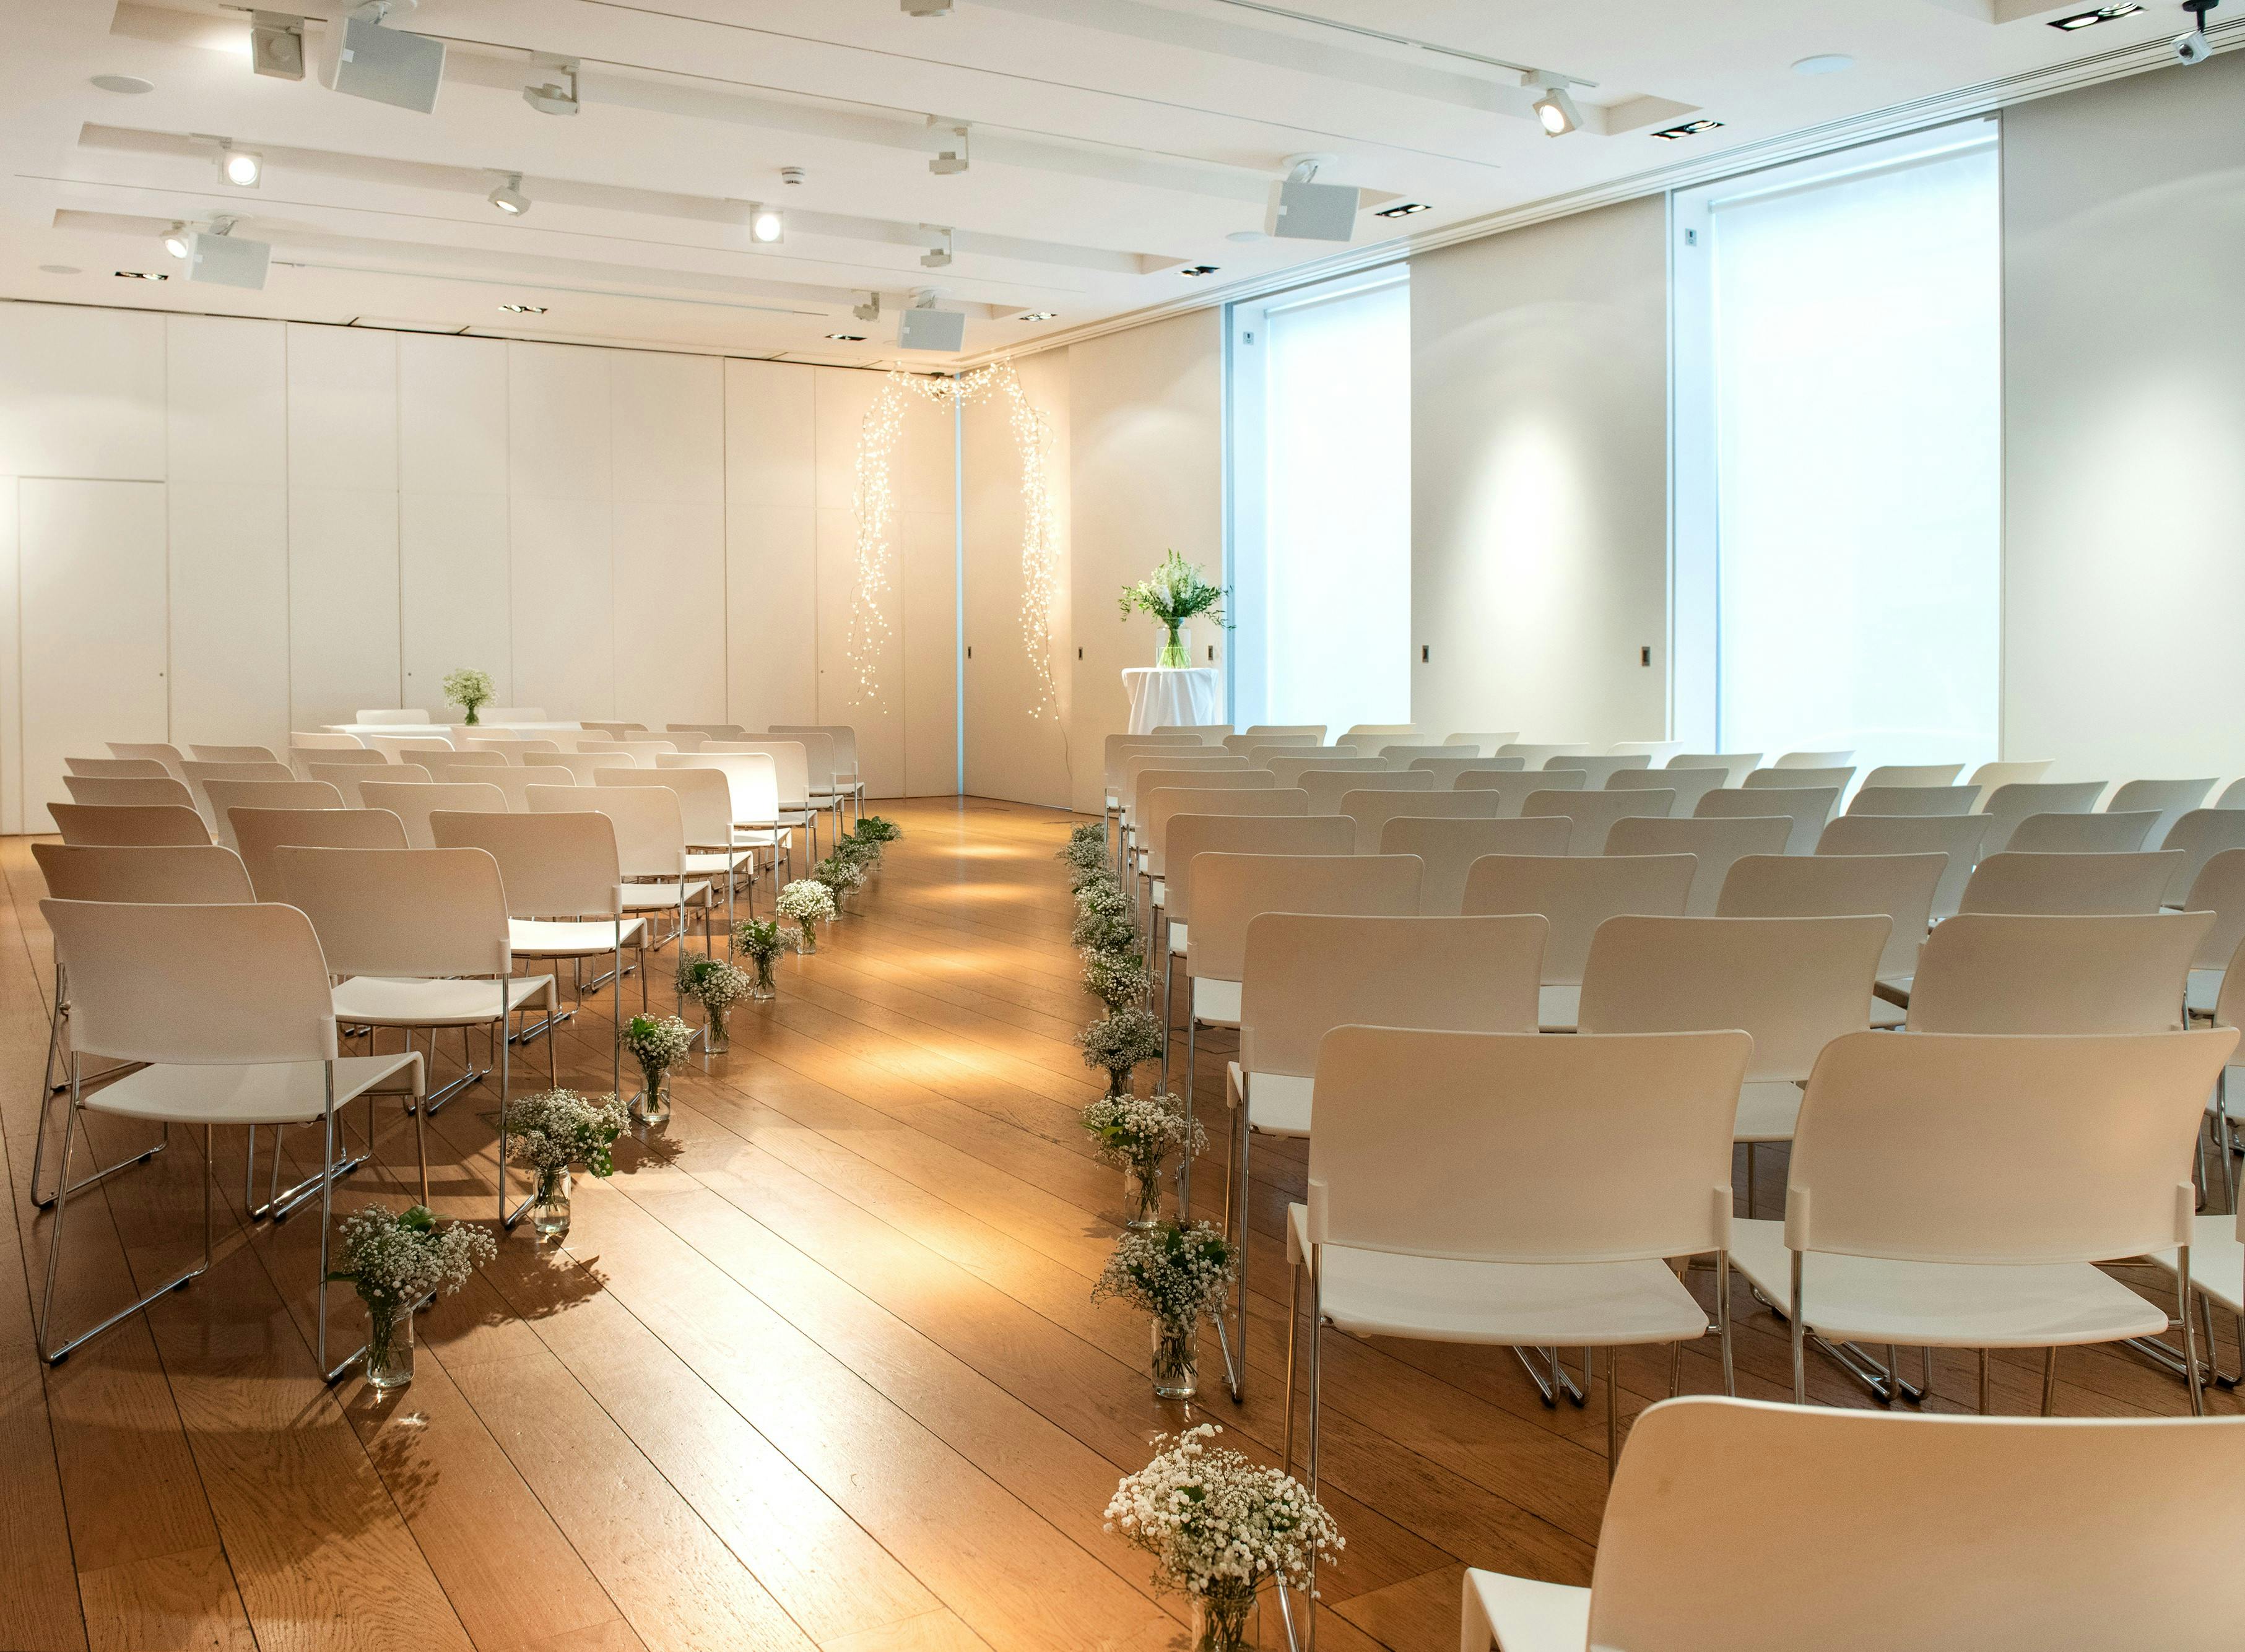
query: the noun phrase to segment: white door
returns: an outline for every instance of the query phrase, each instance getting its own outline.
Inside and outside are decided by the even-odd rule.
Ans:
[[[62,781],[67,755],[107,755],[107,741],[160,741],[168,739],[166,488],[161,483],[26,477],[19,484],[22,752],[25,830],[52,831],[47,803],[69,799]]]

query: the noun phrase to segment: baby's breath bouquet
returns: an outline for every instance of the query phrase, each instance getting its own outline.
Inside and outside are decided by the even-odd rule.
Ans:
[[[638,1118],[652,1125],[668,1121],[671,1109],[668,1074],[690,1049],[695,1033],[687,1023],[675,1015],[660,1018],[635,1014],[628,1019],[621,1036],[626,1048],[641,1067],[644,1086],[634,1108]]]
[[[1206,1134],[1197,1120],[1188,1122],[1182,1100],[1173,1093],[1146,1097],[1125,1094],[1101,1098],[1088,1105],[1081,1115],[1082,1124],[1095,1141],[1099,1160],[1123,1170],[1133,1209],[1127,1225],[1134,1229],[1152,1229],[1159,1215],[1161,1168],[1171,1153],[1183,1149],[1189,1156],[1204,1149]]]
[[[1085,951],[1117,952],[1138,951],[1139,940],[1136,930],[1128,916],[1097,912],[1080,913],[1071,932],[1071,944]]]
[[[456,1293],[478,1267],[496,1257],[496,1244],[488,1231],[456,1222],[438,1224],[426,1206],[417,1204],[398,1214],[380,1204],[371,1204],[343,1220],[340,1229],[341,1268],[327,1276],[330,1283],[351,1283],[366,1308],[370,1322],[365,1355],[368,1384],[379,1391],[410,1383],[413,1371],[411,1312],[424,1299],[440,1291]]]
[[[772,999],[776,994],[774,974],[776,961],[785,943],[779,924],[772,920],[750,918],[736,924],[732,938],[733,951],[750,961],[754,974],[749,992],[751,997],[760,1000]]]
[[[1155,1015],[1143,1007],[1132,1006],[1116,1010],[1087,1026],[1078,1036],[1086,1066],[1107,1070],[1110,1097],[1129,1094],[1133,1073],[1139,1064],[1161,1058],[1164,1046],[1163,1029]]]
[[[533,1230],[548,1238],[565,1236],[570,1225],[569,1170],[582,1162],[593,1175],[604,1178],[613,1174],[612,1145],[627,1126],[625,1108],[614,1094],[590,1100],[564,1088],[512,1099],[502,1108],[501,1125],[506,1159],[533,1171],[538,1181],[530,1209]]]
[[[1089,878],[1076,886],[1074,896],[1080,917],[1122,917],[1128,911],[1128,904],[1122,889],[1109,874]]]
[[[1123,589],[1120,602],[1122,616],[1127,620],[1135,611],[1143,611],[1166,627],[1166,640],[1156,662],[1160,667],[1182,668],[1189,664],[1189,654],[1180,635],[1182,625],[1193,617],[1207,613],[1218,626],[1228,624],[1222,611],[1224,587],[1209,582],[1197,567],[1172,550],[1150,577]]]
[[[1346,1543],[1330,1514],[1299,1480],[1281,1469],[1256,1463],[1236,1451],[1210,1446],[1220,1428],[1204,1425],[1158,1442],[1165,1447],[1143,1469],[1122,1479],[1104,1513],[1108,1528],[1155,1559],[1156,1585],[1187,1594],[1195,1607],[1196,1652],[1234,1652],[1244,1644],[1247,1617],[1264,1579],[1309,1592],[1318,1557],[1342,1551]]]
[[[900,840],[903,835],[901,829],[892,822],[877,815],[863,816],[852,829],[855,834],[876,844],[884,844]]]
[[[1152,1315],[1152,1377],[1157,1398],[1188,1398],[1197,1391],[1197,1328],[1201,1317],[1219,1316],[1228,1300],[1235,1269],[1235,1249],[1215,1227],[1203,1221],[1185,1226],[1173,1220],[1146,1229],[1125,1229],[1094,1289],[1092,1300],[1122,1299]]]
[[[838,852],[822,858],[812,869],[813,879],[826,888],[838,914],[846,897],[862,887],[868,877],[865,867],[858,861]]]
[[[1102,823],[1076,826],[1055,857],[1070,868],[1072,883],[1079,884],[1086,877],[1106,870],[1111,876],[1106,825]]]
[[[833,897],[824,884],[814,878],[792,881],[781,890],[774,905],[778,917],[794,921],[796,950],[800,954],[810,954],[817,951],[816,924],[837,916]]]
[[[682,956],[677,974],[677,988],[682,997],[690,997],[700,1002],[705,1013],[704,1042],[709,1053],[723,1053],[729,1049],[727,1016],[731,1005],[752,992],[750,975],[727,958],[687,955]]]
[[[442,688],[449,701],[465,708],[466,724],[478,725],[479,708],[495,698],[496,689],[492,678],[486,672],[471,668],[461,668],[450,673],[443,680]]]
[[[1110,1012],[1143,1004],[1152,988],[1152,978],[1143,956],[1135,946],[1126,951],[1088,951],[1083,953],[1085,988],[1102,1001]]]

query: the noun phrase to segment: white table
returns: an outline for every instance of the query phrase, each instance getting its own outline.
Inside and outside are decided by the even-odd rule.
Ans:
[[[1145,734],[1164,726],[1204,726],[1219,721],[1220,689],[1219,671],[1213,667],[1180,668],[1127,668],[1122,673],[1130,703],[1129,734]]]

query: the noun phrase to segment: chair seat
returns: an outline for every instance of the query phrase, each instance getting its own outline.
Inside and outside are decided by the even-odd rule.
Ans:
[[[135,1069],[82,1100],[88,1110],[153,1121],[194,1124],[268,1125],[318,1121],[325,1113],[325,1063],[316,1061],[232,1066],[154,1065]],[[424,1094],[422,1059],[417,1052],[343,1058],[334,1063],[336,1106],[370,1093]]]
[[[1150,898],[1153,904],[1157,907],[1165,906],[1166,881],[1164,877],[1156,876],[1150,879]]]
[[[1241,983],[1213,978],[1190,978],[1190,1002],[1193,1019],[1204,1025],[1224,1027],[1238,1026],[1241,1001]]]
[[[689,876],[708,877],[721,877],[752,861],[752,856],[745,852],[718,851],[706,852],[688,852],[686,857],[686,870]]]
[[[1270,1135],[1299,1137],[1309,1134],[1313,1079],[1307,1076],[1272,1073],[1257,1073],[1243,1076],[1238,1062],[1227,1064],[1235,1091],[1244,1089],[1246,1095],[1250,1125],[1255,1131]]]
[[[1551,1032],[1574,1032],[1578,1021],[1581,989],[1580,983],[1544,984],[1539,990],[1538,1016],[1540,1029]]]
[[[1322,1250],[1324,1312],[1333,1326],[1355,1335],[1390,1335],[1421,1340],[1510,1346],[1604,1346],[1679,1342],[1706,1335],[1707,1315],[1670,1268],[1659,1261],[1580,1263],[1489,1263],[1364,1250],[1329,1244]],[[1307,1207],[1289,1206],[1289,1256],[1307,1253]]]
[[[1906,1006],[1874,996],[1869,1007],[1869,1026],[1875,1030],[1892,1030],[1902,1026],[1906,1020]]]
[[[628,917],[622,922],[620,943],[617,927],[611,920],[538,920],[510,919],[510,946],[513,953],[531,957],[580,957],[608,952],[633,944],[641,931],[643,920]]]
[[[783,846],[783,834],[768,823],[736,823],[736,840],[743,846],[771,849]]]
[[[2233,1315],[2245,1310],[2245,1246],[2237,1238],[2236,1218],[2230,1214],[2194,1216],[2191,1261],[2193,1286]],[[2178,1271],[2176,1253],[2169,1250],[2149,1256],[2148,1261],[2172,1275]]]
[[[1914,977],[1912,973],[1877,978],[1874,984],[1874,992],[1876,999],[1906,1009],[1909,1002]]]
[[[436,979],[353,977],[334,989],[337,1019],[388,1026],[447,1026],[482,1025],[499,1019],[499,981],[496,979]],[[534,999],[553,1000],[551,975],[507,977],[505,985],[506,1009],[511,1012]]]
[[[1585,1588],[1551,1583],[1470,1568],[1465,1574],[1468,1587],[1473,1589],[1502,1652],[1581,1652],[1588,1641],[1591,1590]],[[1486,1649],[1473,1647],[1468,1652],[1486,1652]]]
[[[623,886],[623,903],[627,911],[650,911],[674,908],[684,902],[699,901],[707,896],[710,885],[705,881],[685,883],[672,881],[627,884]]]
[[[2221,969],[2194,969],[2187,972],[2185,999],[2187,1008],[2193,1013],[2210,1017],[2214,1012],[2219,996],[2224,972]]]
[[[1753,1081],[1742,1085],[1732,1138],[1738,1142],[1789,1141],[1793,1136],[1803,1096],[1801,1087],[1789,1080]]]
[[[1167,933],[1170,951],[1176,956],[1182,957],[1187,954],[1189,948],[1189,924],[1183,921],[1170,920],[1168,925]]]
[[[1809,1303],[1808,1324],[1829,1337],[1917,1346],[2040,1347],[2100,1342],[2164,1333],[2168,1313],[2090,1264],[1984,1265],[1898,1262],[1814,1253],[1806,1257],[1804,1290]],[[1784,1244],[1782,1222],[1740,1220],[1733,1224],[1732,1261],[1780,1310],[1789,1310],[1791,1254]]]

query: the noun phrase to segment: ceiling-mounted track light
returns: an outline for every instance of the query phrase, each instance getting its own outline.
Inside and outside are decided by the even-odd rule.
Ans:
[[[779,208],[757,203],[750,206],[749,224],[751,239],[757,243],[770,244],[783,242],[785,236],[785,215]]]
[[[923,267],[930,269],[947,268],[953,262],[953,230],[948,227],[924,224],[920,227],[939,238],[937,243],[920,256],[919,262]]]
[[[577,59],[532,57],[533,64],[553,70],[559,77],[557,81],[526,86],[521,95],[528,105],[542,113],[557,116],[573,116],[580,112],[579,63]]]
[[[1565,78],[1536,71],[1523,76],[1523,84],[1538,91],[1531,106],[1546,135],[1557,138],[1573,132],[1581,128],[1581,114],[1568,89],[1570,84]]]
[[[255,152],[234,148],[231,139],[220,138],[214,140],[218,146],[218,171],[222,182],[235,188],[254,188],[261,186],[262,173],[262,157]]]
[[[945,133],[944,146],[929,162],[930,173],[940,176],[961,174],[970,170],[968,123],[931,115],[926,122],[930,128]]]
[[[189,249],[189,227],[183,222],[174,222],[161,237],[164,248],[172,257],[182,259],[187,258]]]
[[[521,216],[529,211],[532,202],[520,189],[523,174],[519,172],[502,173],[503,181],[488,193],[487,200],[498,210],[511,216]]]

